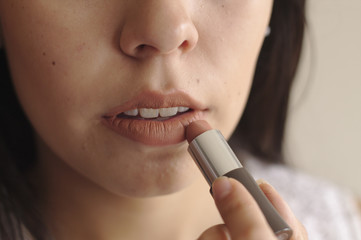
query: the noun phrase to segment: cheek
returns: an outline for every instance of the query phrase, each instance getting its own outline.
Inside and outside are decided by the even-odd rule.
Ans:
[[[267,27],[272,6],[272,1],[235,1],[231,0],[220,3],[219,7],[212,9],[207,9],[209,12],[213,11],[212,18],[204,21],[205,25],[200,28],[206,37],[202,40],[204,44],[202,46],[207,54],[207,60],[211,65],[207,67],[211,72],[208,84],[208,88],[212,88],[209,92],[217,93],[211,96],[211,100],[214,105],[214,121],[213,125],[222,131],[226,137],[230,136],[240,118],[248,98],[249,92],[252,82],[255,67],[257,60],[264,38],[265,29]]]
[[[88,58],[84,58],[85,49],[79,49],[83,42],[82,36],[77,29],[66,29],[62,25],[72,25],[65,20],[61,25],[57,19],[44,15],[50,12],[46,11],[39,13],[37,9],[41,9],[35,1],[34,6],[24,4],[24,10],[14,2],[14,9],[7,5],[6,8],[12,10],[7,13],[2,11],[2,21],[8,57],[14,85],[19,99],[23,108],[36,131],[58,156],[73,165],[80,165],[82,161],[86,163],[86,159],[95,159],[98,152],[90,151],[98,144],[103,143],[104,139],[100,139],[98,134],[99,128],[96,118],[97,108],[97,103],[94,98],[95,93],[87,82],[93,80],[89,77],[92,73],[94,61],[89,61],[97,52]],[[102,153],[104,157],[110,157],[105,148]]]
[[[93,79],[89,77],[97,69],[95,61],[89,59],[98,59],[98,51],[88,54],[90,46],[94,46],[94,40],[89,41],[88,39],[94,39],[80,31],[82,23],[74,24],[74,18],[67,18],[67,11],[58,10],[65,14],[57,14],[52,3],[46,4],[36,1],[29,3],[21,3],[16,1],[10,6],[4,6],[10,12],[2,12],[2,21],[7,51],[14,84],[19,98],[26,113],[36,129],[41,133],[50,137],[66,134],[59,129],[71,129],[70,133],[76,130],[82,132],[89,126],[80,119],[94,117],[94,111],[84,111],[88,108],[96,109],[97,105],[93,90],[97,87],[86,83],[91,83]],[[79,14],[75,16],[80,20]]]

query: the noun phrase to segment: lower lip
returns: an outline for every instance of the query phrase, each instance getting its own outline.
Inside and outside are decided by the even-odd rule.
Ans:
[[[144,119],[120,118],[115,116],[109,117],[104,117],[102,122],[111,129],[122,136],[132,140],[146,145],[153,146],[161,146],[172,145],[180,143],[186,140],[185,135],[185,128],[192,122],[198,120],[203,120],[205,116],[205,111],[191,111],[166,120],[159,121],[152,119],[148,120]]]

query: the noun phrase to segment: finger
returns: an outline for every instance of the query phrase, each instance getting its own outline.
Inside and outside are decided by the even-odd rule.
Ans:
[[[243,185],[234,179],[223,177],[216,179],[212,186],[213,195],[217,207],[231,235],[232,239],[245,239],[249,240],[258,239],[276,239],[271,229],[267,223],[266,220],[256,202]]]
[[[289,206],[285,201],[279,194],[272,185],[263,180],[259,180],[257,181],[259,185],[259,186],[271,203],[276,209],[283,218],[290,226],[293,230],[293,235],[291,239],[296,239],[298,240],[307,239],[307,232],[303,225],[299,221],[293,213]]]
[[[197,240],[231,240],[231,238],[227,228],[224,224],[218,224],[220,225],[216,225],[208,229],[204,232],[202,234]]]

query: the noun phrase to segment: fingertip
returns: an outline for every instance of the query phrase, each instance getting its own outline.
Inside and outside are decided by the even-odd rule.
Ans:
[[[218,178],[213,182],[212,186],[213,198],[216,200],[214,201],[219,201],[223,199],[231,193],[232,189],[232,185],[229,178],[223,176]]]
[[[263,179],[260,179],[256,180],[256,181],[258,185],[267,197],[268,197],[268,195],[271,197],[275,197],[277,194],[277,197],[280,197],[277,191],[276,190],[270,183]]]
[[[293,231],[293,235],[292,239],[300,239],[296,236],[302,236],[306,238],[299,238],[302,239],[307,239],[307,232],[305,228],[299,220],[297,219],[292,210],[288,204],[271,184],[261,179],[259,182],[259,186],[271,203],[279,213],[282,217],[289,225]]]
[[[285,220],[288,223],[292,225],[292,223],[295,219],[295,217],[291,209],[284,199],[282,197],[272,185],[266,181],[262,179],[260,179],[256,181],[258,183],[260,188],[269,200],[279,213]]]

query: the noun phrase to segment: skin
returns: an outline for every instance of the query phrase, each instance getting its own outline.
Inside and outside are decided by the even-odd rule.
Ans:
[[[37,0],[31,1],[11,0],[0,0],[0,13],[2,34],[16,91],[23,108],[36,131],[39,165],[34,174],[43,193],[41,204],[45,219],[55,239],[194,239],[207,229],[200,238],[224,239],[225,230],[235,239],[260,239],[255,236],[240,232],[232,226],[239,221],[249,223],[250,227],[269,239],[274,238],[256,206],[246,216],[237,207],[255,204],[248,194],[236,194],[243,186],[232,181],[228,197],[215,197],[220,216],[208,191],[208,187],[186,150],[187,144],[183,143],[164,147],[151,147],[119,136],[101,124],[101,116],[112,107],[122,104],[143,91],[150,90],[165,93],[180,90],[192,96],[207,107],[206,121],[229,137],[238,122],[247,99],[255,65],[272,9],[272,1],[232,0],[215,1],[165,0],[53,1]],[[292,226],[297,234],[294,239],[305,239],[305,233],[301,225],[293,220]],[[215,183],[214,190],[219,193],[226,189],[225,185]],[[281,198],[273,191],[270,198],[279,203]],[[294,218],[288,209],[283,212],[288,220]],[[283,201],[277,208],[286,209]],[[222,225],[221,215],[226,225]],[[236,206],[235,212],[229,210]]]

